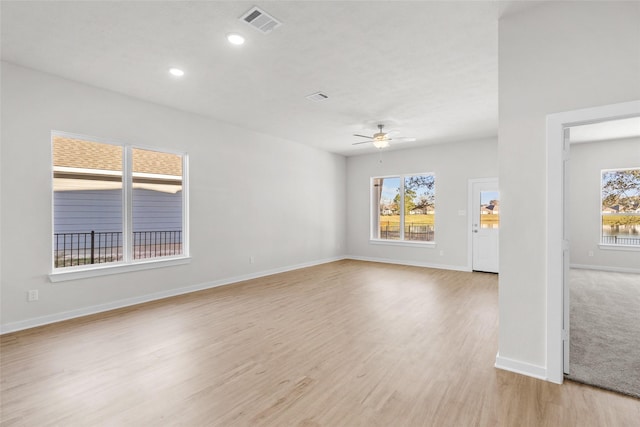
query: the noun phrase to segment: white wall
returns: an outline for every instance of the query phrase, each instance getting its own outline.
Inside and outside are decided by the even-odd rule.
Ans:
[[[500,317],[498,366],[546,377],[546,217],[546,116],[552,113],[640,99],[640,2],[549,2],[503,18],[499,26],[499,153],[501,196],[500,278],[499,293]]]
[[[256,133],[207,118],[159,106],[2,62],[2,151],[1,262],[2,326],[5,330],[53,319],[150,295],[169,294],[177,289],[236,278],[342,256],[346,252],[345,199],[346,162],[344,157],[316,150],[300,144]],[[185,151],[190,155],[190,225],[192,263],[185,265],[51,284],[48,279],[51,262],[51,129],[155,147]],[[26,303],[26,290],[40,290],[40,301]],[[255,256],[255,264],[249,264],[249,256]]]
[[[471,268],[468,264],[468,179],[477,178],[496,177],[498,172],[497,157],[497,141],[495,139],[429,146],[422,148],[394,151],[382,151],[382,158],[378,153],[347,158],[348,255],[358,258],[384,260],[435,267],[466,270]],[[436,232],[435,237],[436,247],[411,247],[370,243],[370,177],[417,173],[434,172],[436,181]],[[464,210],[467,215],[459,216],[459,210]]]
[[[602,249],[599,247],[601,224],[600,196],[601,192],[601,170],[606,169],[616,169],[634,167],[640,167],[640,138],[625,139],[587,143],[571,144],[569,196],[570,241],[571,265],[575,267],[584,267],[626,271],[635,270],[640,272],[640,251]],[[589,256],[590,250],[594,255]]]

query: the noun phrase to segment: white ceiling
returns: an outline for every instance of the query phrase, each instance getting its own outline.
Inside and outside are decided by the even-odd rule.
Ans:
[[[175,108],[209,116],[247,128],[345,155],[360,154],[376,150],[367,144],[351,146],[359,140],[352,133],[373,133],[380,121],[397,135],[417,138],[416,142],[404,142],[399,148],[428,144],[491,137],[497,134],[498,106],[498,14],[505,12],[505,4],[493,1],[450,2],[382,1],[272,1],[250,2],[230,1],[94,2],[18,2],[2,1],[2,59],[14,63]],[[284,23],[267,36],[237,19],[255,4]],[[240,32],[248,39],[242,47],[229,45],[224,36],[230,32]],[[304,97],[319,90],[330,97],[318,104]],[[167,74],[170,67],[181,67],[187,74],[179,79]]]

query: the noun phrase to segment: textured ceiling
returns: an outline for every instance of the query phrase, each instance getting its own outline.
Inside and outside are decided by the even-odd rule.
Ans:
[[[497,56],[498,16],[505,8],[494,1],[403,2],[399,1],[277,2],[204,1],[122,2],[2,2],[2,59],[14,63],[175,108],[209,116],[247,128],[345,155],[359,154],[376,150],[367,144],[351,146],[359,140],[352,133],[373,133],[379,121],[396,135],[417,138],[417,142],[405,142],[397,148],[495,136],[497,132],[498,102],[498,63]],[[237,19],[255,4],[282,22],[282,26],[266,36]],[[224,36],[229,32],[240,32],[248,39],[242,47],[229,45]],[[330,97],[322,102],[311,102],[304,97],[320,90]],[[168,67],[181,67],[187,74],[178,80],[167,73]]]

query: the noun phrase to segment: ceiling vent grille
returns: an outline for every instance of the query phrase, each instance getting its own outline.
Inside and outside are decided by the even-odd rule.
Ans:
[[[254,6],[239,19],[256,29],[265,34],[270,33],[274,29],[280,26],[282,23],[277,20],[273,17],[264,11]]]
[[[317,102],[326,100],[329,97],[325,94],[320,92],[318,92],[306,96],[307,99]]]

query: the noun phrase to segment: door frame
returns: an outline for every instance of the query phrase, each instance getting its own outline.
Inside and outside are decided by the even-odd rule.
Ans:
[[[565,238],[565,211],[564,207],[565,189],[564,163],[569,153],[569,144],[565,144],[565,129],[575,126],[638,116],[640,115],[640,100],[551,114],[546,117],[547,177],[546,187],[547,221],[546,233],[547,241],[547,254],[546,301],[547,305],[546,322],[546,377],[548,381],[561,384],[563,380],[564,341],[569,338],[564,328],[564,295],[565,290],[563,257],[569,243]]]
[[[487,177],[483,178],[478,178],[468,179],[468,195],[467,212],[468,240],[467,245],[468,249],[467,254],[467,261],[468,271],[473,271],[473,210],[474,206],[473,201],[473,185],[477,183],[495,183],[497,188],[499,189],[499,182],[498,177]]]

